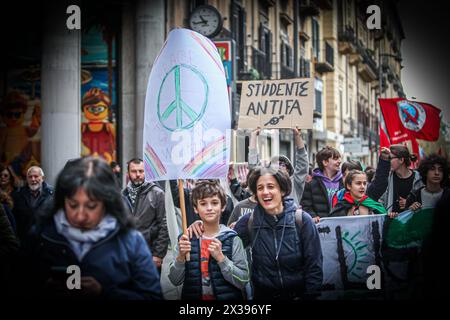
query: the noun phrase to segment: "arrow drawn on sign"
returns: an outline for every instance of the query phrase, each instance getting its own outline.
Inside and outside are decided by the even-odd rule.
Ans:
[[[270,124],[271,125],[276,125],[280,122],[279,121],[284,119],[284,115],[283,115],[279,117],[277,117],[275,116],[271,118],[268,122],[263,125],[266,126]]]

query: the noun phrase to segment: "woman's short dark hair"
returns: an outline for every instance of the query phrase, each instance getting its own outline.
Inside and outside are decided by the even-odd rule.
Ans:
[[[390,145],[390,150],[393,155],[398,158],[403,159],[404,159],[404,163],[406,167],[410,167],[411,161],[415,162],[417,160],[417,156],[415,154],[411,154],[406,146],[400,144]]]
[[[191,192],[191,200],[194,207],[197,207],[199,200],[210,197],[218,196],[221,202],[221,207],[225,206],[227,202],[226,194],[221,186],[219,180],[201,180],[197,181],[194,187]]]
[[[441,182],[441,186],[443,187],[448,185],[448,178],[449,170],[446,159],[436,154],[430,154],[430,155],[426,157],[420,161],[418,169],[417,169],[421,176],[422,181],[425,185],[426,184],[428,171],[432,169],[432,167],[436,164],[441,165],[441,166],[443,170],[443,178]]]
[[[284,192],[284,196],[290,195],[292,188],[292,183],[287,173],[274,167],[269,165],[268,167],[259,166],[254,169],[254,171],[249,178],[249,187],[253,194],[256,195],[257,189],[257,183],[259,178],[264,175],[271,175],[275,178],[278,183],[280,187],[281,192]]]
[[[325,170],[324,169],[323,161],[328,160],[331,158],[333,159],[337,159],[341,157],[341,156],[340,152],[336,149],[332,147],[328,146],[326,146],[320,150],[317,154],[316,157],[316,161],[318,166],[321,171]]]
[[[65,207],[65,198],[74,196],[79,188],[84,189],[89,198],[103,202],[105,208],[105,212],[116,218],[121,229],[127,229],[133,226],[131,218],[127,215],[120,189],[117,185],[115,176],[107,163],[101,159],[90,157],[86,157],[73,160],[69,165],[64,167],[62,171],[58,175],[55,189],[53,209],[51,211],[51,217]]]
[[[366,173],[364,171],[358,170],[350,170],[345,179],[344,184],[346,190],[348,190],[347,185],[351,185],[351,184],[353,180],[356,175],[365,175],[367,177]]]

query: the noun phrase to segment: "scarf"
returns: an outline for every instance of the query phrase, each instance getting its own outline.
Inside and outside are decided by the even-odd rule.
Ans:
[[[145,182],[138,186],[135,186],[130,180],[127,185],[128,195],[133,208],[135,205],[135,204],[137,196],[142,188],[146,185],[146,182]]]
[[[79,261],[86,255],[94,244],[104,238],[117,228],[117,219],[109,214],[106,214],[97,226],[92,229],[84,231],[74,227],[69,223],[63,210],[59,210],[54,216],[54,220],[57,232],[66,238]]]
[[[346,191],[344,195],[344,199],[351,204],[357,207],[361,206],[361,205],[372,209],[377,211],[382,214],[386,214],[388,212],[387,211],[382,204],[376,201],[375,201],[366,195],[363,196],[359,201],[354,199],[353,198],[350,193],[350,192]]]

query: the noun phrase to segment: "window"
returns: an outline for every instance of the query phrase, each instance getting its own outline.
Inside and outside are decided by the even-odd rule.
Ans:
[[[237,53],[236,57],[238,72],[246,70],[246,13],[244,9],[240,4],[235,1],[233,1],[231,5],[231,30],[233,39],[236,41],[236,45]]]
[[[288,67],[289,68],[293,68],[293,48],[290,46],[289,41],[288,27],[286,23],[282,23],[281,25],[280,34],[281,41],[280,50],[281,60],[281,64]]]
[[[318,61],[320,58],[320,39],[319,24],[317,20],[313,18],[312,21],[312,39],[313,53],[313,57],[315,57]]]
[[[323,84],[322,80],[321,80],[317,78],[315,80],[315,106],[314,111],[320,114],[322,113],[322,100]]]

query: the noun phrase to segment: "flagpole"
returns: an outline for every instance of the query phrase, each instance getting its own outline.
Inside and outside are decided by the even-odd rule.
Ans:
[[[185,205],[185,199],[184,194],[183,181],[182,179],[178,179],[178,187],[180,203],[180,207],[182,216],[182,224],[183,234],[187,234],[187,221]],[[190,253],[187,253],[186,256],[186,261],[190,261]]]

